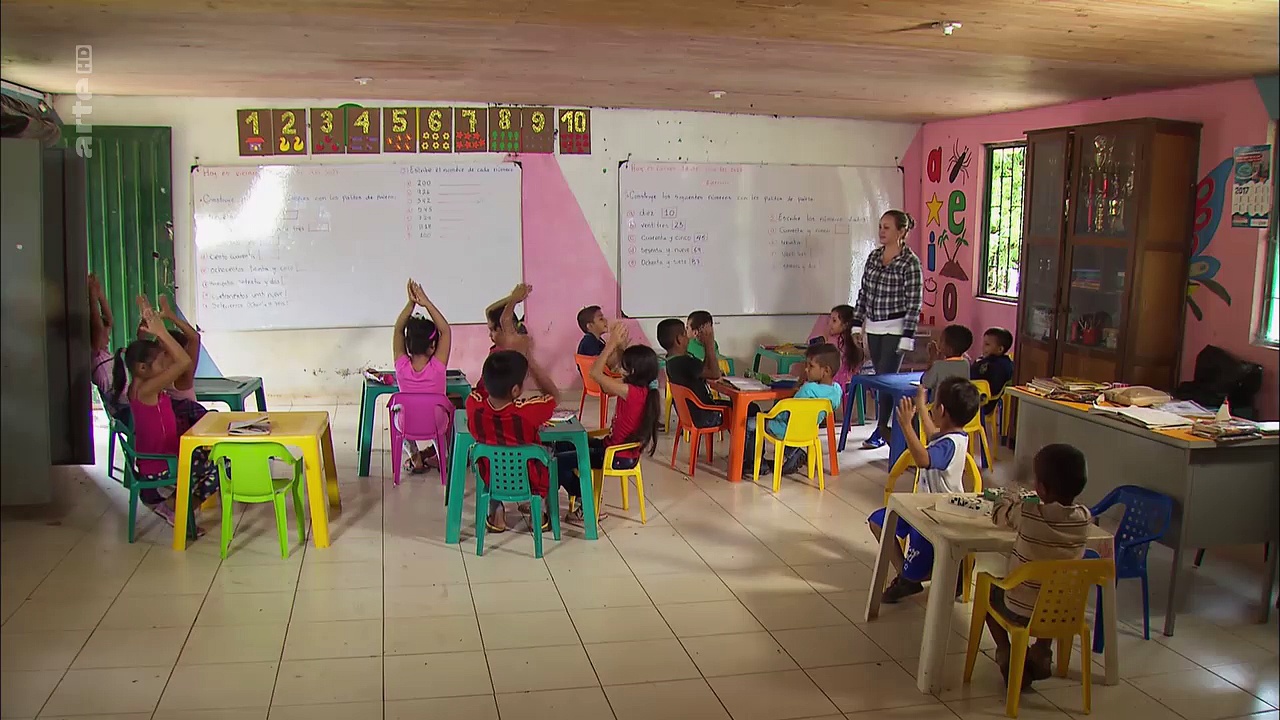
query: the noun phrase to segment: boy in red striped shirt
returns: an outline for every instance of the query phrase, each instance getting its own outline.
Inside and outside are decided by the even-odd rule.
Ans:
[[[477,443],[508,446],[538,444],[540,430],[551,418],[558,404],[558,390],[547,374],[533,361],[529,336],[506,332],[497,337],[498,350],[490,354],[483,365],[481,381],[467,399],[466,406],[468,429]],[[529,463],[530,489],[545,500],[549,489],[549,469],[538,461]],[[485,525],[490,532],[498,533],[506,531],[505,508],[501,502],[493,501]],[[539,395],[523,398],[526,380],[530,376]],[[482,459],[479,464],[480,477],[488,483],[488,463]],[[542,520],[546,528],[547,520],[545,516]]]

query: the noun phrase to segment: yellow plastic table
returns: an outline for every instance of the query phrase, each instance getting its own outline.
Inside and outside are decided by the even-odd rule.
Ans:
[[[265,412],[271,424],[271,433],[262,435],[230,435],[227,430],[229,423],[262,417],[263,413],[219,412],[207,414],[181,437],[178,458],[178,478],[173,545],[174,550],[186,550],[186,523],[191,490],[191,455],[195,448],[212,446],[219,441],[256,442],[273,442],[300,448],[304,458],[306,487],[310,509],[312,537],[317,548],[329,547],[328,508],[341,509],[328,412]]]

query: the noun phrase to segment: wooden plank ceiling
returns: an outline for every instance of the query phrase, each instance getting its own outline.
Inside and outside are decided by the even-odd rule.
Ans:
[[[1277,72],[1280,0],[952,0],[853,2],[846,0],[105,0],[4,0],[0,12],[4,78],[51,92],[72,92],[76,85],[75,46],[91,44],[94,62],[90,86],[94,94],[431,100],[673,109],[917,121],[959,117]],[[948,20],[964,23],[950,38],[929,24]],[[355,84],[355,77],[373,78],[366,86]]]

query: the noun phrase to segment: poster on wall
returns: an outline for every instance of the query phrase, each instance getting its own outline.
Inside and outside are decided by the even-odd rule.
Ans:
[[[1256,145],[1235,147],[1233,169],[1234,186],[1232,196],[1232,227],[1258,228],[1268,228],[1271,205],[1271,145]]]

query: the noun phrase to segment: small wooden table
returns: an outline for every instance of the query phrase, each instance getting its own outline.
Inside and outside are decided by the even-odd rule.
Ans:
[[[450,462],[445,539],[446,543],[455,544],[460,542],[464,501],[470,449],[476,442],[469,430],[465,410],[456,410],[454,420],[454,434]],[[583,482],[583,488],[588,487],[587,479],[592,478],[587,430],[577,419],[570,421],[545,425],[539,433],[539,440],[552,446],[557,442],[569,442],[574,445],[577,457],[579,476]],[[598,523],[595,493],[583,491],[584,538],[591,540],[598,539]],[[551,473],[549,493],[559,493],[558,479],[555,473]],[[482,523],[487,513],[487,508],[477,508],[477,520]]]
[[[398,385],[376,382],[365,377],[361,399],[358,432],[358,476],[363,477],[368,476],[371,458],[372,437],[378,398],[398,392]],[[465,398],[471,391],[472,386],[465,376],[452,375],[447,377],[446,392],[450,397]]]
[[[211,447],[220,441],[253,442],[271,442],[301,448],[305,465],[306,489],[310,511],[312,537],[317,548],[329,547],[328,508],[340,509],[338,481],[328,412],[269,412],[267,416],[271,424],[271,433],[263,435],[230,435],[227,430],[229,423],[261,417],[261,413],[227,412],[212,412],[207,414],[181,437],[178,455],[178,470],[173,550],[185,550],[188,506],[191,498],[191,454],[198,447]]]
[[[264,413],[267,409],[262,381],[261,377],[239,377],[207,378],[196,378],[193,383],[197,401],[226,404],[231,411],[245,411],[244,402],[250,395],[255,396],[257,410]]]
[[[1087,404],[1050,400],[1013,386],[1006,392],[1018,401],[1015,462],[1028,464],[1042,446],[1057,442],[1073,444],[1089,459],[1088,482],[1079,502],[1094,504],[1119,485],[1138,485],[1174,498],[1174,517],[1170,528],[1158,542],[1175,551],[1165,614],[1164,635],[1173,635],[1182,577],[1196,549],[1227,545],[1275,543],[1278,535],[1280,508],[1280,439],[1273,437],[1224,444],[1196,436],[1186,429],[1155,431],[1091,410]],[[1267,623],[1279,559],[1273,549],[1260,595],[1259,622]]]
[[[728,382],[722,379],[711,384],[711,389],[731,400],[730,417],[730,445],[727,480],[737,482],[742,480],[748,407],[751,402],[775,402],[794,396],[799,388],[752,390],[740,390]],[[828,470],[830,475],[837,476],[839,470],[833,412],[827,415],[824,423],[827,429],[830,462]],[[763,428],[758,428],[757,432],[763,432]]]
[[[943,688],[944,665],[950,630],[954,600],[952,589],[956,586],[960,563],[967,554],[977,552],[1009,553],[1017,537],[1014,531],[995,526],[985,517],[968,518],[933,511],[936,502],[947,494],[929,494],[895,493],[890,496],[881,537],[881,544],[868,597],[865,618],[868,622],[877,617],[897,538],[895,532],[899,518],[907,522],[933,545],[934,561],[917,676],[917,687],[923,693],[938,694]],[[1119,684],[1116,612],[1116,588],[1114,582],[1102,586],[1105,648],[1105,685]],[[1088,546],[1105,559],[1114,558],[1114,536],[1096,525],[1091,525]],[[1091,651],[1086,645],[1081,651]]]

